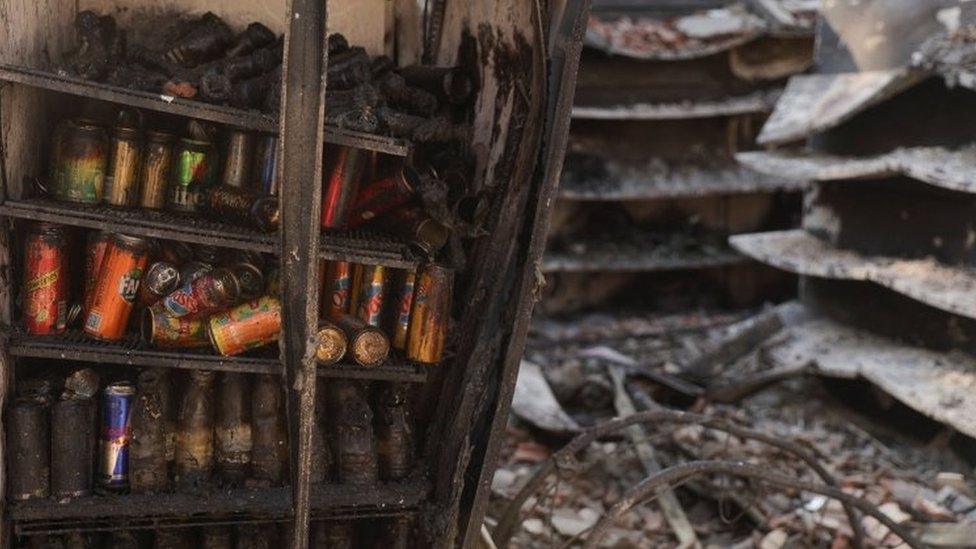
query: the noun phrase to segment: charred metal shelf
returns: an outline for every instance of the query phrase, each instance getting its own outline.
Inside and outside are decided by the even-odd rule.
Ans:
[[[163,94],[133,90],[36,69],[0,64],[0,81],[9,82],[46,90],[105,101],[165,113],[195,118],[251,130],[273,133],[278,132],[278,121],[273,117],[256,111],[240,109],[194,101]],[[326,142],[370,150],[398,156],[407,156],[412,146],[405,140],[359,132],[328,126],[325,138]]]
[[[679,250],[669,249],[665,246],[656,247],[650,246],[643,247],[630,243],[588,241],[585,245],[581,245],[579,250],[557,250],[547,251],[542,262],[542,272],[594,273],[599,272],[651,272],[717,268],[747,263],[749,259],[729,249],[705,247],[695,250]]]
[[[23,200],[9,200],[0,205],[0,215],[27,220],[52,222],[67,225],[158,238],[268,253],[277,253],[280,239],[274,234],[261,233],[244,227],[222,223],[201,218],[148,209],[124,209],[101,205],[68,204],[41,198]],[[342,231],[323,231],[320,256],[326,259],[342,260],[400,268],[414,268],[419,260],[406,244],[394,238],[365,231]]]
[[[340,363],[335,365],[318,367],[317,372],[318,377],[328,378],[356,379],[418,383],[423,383],[427,381],[428,369],[425,365],[411,363],[400,357],[390,359],[382,365],[373,367],[366,367],[355,364]]]
[[[156,350],[146,345],[136,335],[130,335],[120,342],[110,343],[92,339],[79,330],[70,330],[63,334],[46,336],[27,335],[15,329],[9,336],[8,351],[12,356],[80,361],[149,367],[240,372],[277,375],[283,371],[278,358],[251,357],[247,356],[225,357],[205,352],[177,352]]]

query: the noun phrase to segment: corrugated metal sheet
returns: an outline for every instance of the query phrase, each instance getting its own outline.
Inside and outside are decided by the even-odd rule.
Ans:
[[[784,231],[737,235],[730,238],[730,244],[739,251],[759,261],[797,274],[834,279],[872,282],[925,304],[953,314],[976,319],[976,269],[943,265],[933,259],[907,259],[879,256],[865,257],[853,251],[838,249],[802,230]]]

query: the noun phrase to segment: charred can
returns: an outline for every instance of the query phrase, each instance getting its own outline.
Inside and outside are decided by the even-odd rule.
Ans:
[[[225,485],[234,485],[243,482],[251,458],[252,442],[250,410],[250,388],[249,377],[245,374],[233,372],[221,373],[217,389],[217,404],[215,428],[215,454],[216,472]]]
[[[184,317],[178,318],[171,316],[161,305],[157,304],[151,307],[144,309],[141,326],[142,337],[145,342],[159,349],[184,349],[207,348],[211,345],[207,329],[207,321],[204,319]]]
[[[170,396],[165,372],[160,369],[146,369],[140,372],[137,383],[137,393],[131,418],[132,438],[130,449],[130,488],[133,493],[146,493],[161,492],[168,487],[168,475],[166,453],[166,429],[165,402]]]
[[[253,480],[261,484],[276,485],[282,481],[287,449],[285,442],[286,435],[282,410],[282,393],[280,383],[276,376],[268,375],[256,376],[252,391],[252,434],[251,475]]]
[[[209,336],[215,350],[222,355],[227,356],[237,355],[277,340],[281,329],[281,305],[277,298],[264,296],[240,305],[228,311],[212,316],[208,323]]]
[[[99,486],[114,490],[121,490],[128,486],[129,476],[129,453],[131,437],[131,418],[132,406],[135,394],[135,388],[127,382],[119,382],[109,385],[103,392],[101,411],[99,442]]]
[[[193,259],[193,250],[187,243],[175,241],[164,241],[159,248],[160,252],[160,259],[174,265],[181,266],[189,262]]]
[[[347,225],[351,227],[357,227],[370,221],[392,210],[404,205],[412,199],[419,184],[419,178],[416,172],[410,168],[405,168],[393,176],[375,181],[362,187],[357,196],[352,206]]]
[[[167,262],[159,261],[152,264],[147,270],[144,279],[140,285],[137,301],[137,308],[143,308],[152,305],[176,290],[180,283],[180,274],[178,268]]]
[[[252,300],[256,299],[265,293],[265,278],[262,272],[258,267],[251,263],[245,262],[240,262],[232,264],[228,267],[232,272],[237,280],[239,288],[239,300]]]
[[[403,207],[391,211],[378,220],[375,225],[380,228],[395,234],[404,236],[416,250],[429,257],[434,256],[447,242],[450,235],[448,229],[442,224],[432,218],[419,208]]]
[[[280,222],[280,206],[277,198],[268,196],[262,197],[234,187],[220,186],[209,190],[208,206],[211,211],[222,219],[228,219],[251,226],[263,232],[272,232],[276,230]]]
[[[375,401],[376,419],[375,423],[380,476],[385,480],[398,480],[406,477],[412,471],[414,456],[414,440],[413,427],[407,402],[407,388],[404,384],[384,383],[379,385]]]
[[[331,165],[330,174],[323,191],[323,199],[321,215],[321,227],[326,228],[339,228],[345,226],[350,210],[357,193],[360,180],[366,162],[366,150],[350,147],[339,147],[335,150],[335,155]]]
[[[176,138],[173,134],[157,131],[149,131],[147,137],[140,179],[140,194],[139,205],[146,208],[161,209],[165,207],[173,160],[173,144]]]
[[[61,333],[66,329],[69,286],[67,267],[67,238],[63,227],[46,223],[39,223],[31,227],[26,237],[24,258],[24,298],[25,328],[28,333],[40,335]]]
[[[435,264],[426,264],[418,271],[407,343],[407,356],[410,360],[427,364],[436,364],[441,361],[446,343],[447,331],[450,320],[450,312],[453,287],[453,274],[451,270]]]
[[[16,501],[47,497],[49,493],[49,416],[46,404],[36,399],[23,398],[18,400],[10,407],[6,421],[7,433],[7,441],[6,458],[8,463],[7,492],[10,498]]]
[[[253,146],[253,139],[250,133],[240,130],[231,130],[228,136],[223,173],[221,183],[225,186],[236,188],[245,188],[249,182],[249,172],[251,165],[251,157]]]
[[[349,312],[350,298],[352,283],[352,266],[349,262],[341,261],[329,261],[326,266],[322,292],[324,316],[331,318]]]
[[[367,324],[357,316],[346,314],[330,319],[345,332],[347,340],[347,355],[349,359],[363,366],[378,366],[388,357],[390,348],[389,339],[381,330]]]
[[[199,261],[191,261],[184,264],[183,265],[180,270],[180,281],[183,286],[198,279],[214,270],[213,265]]]
[[[139,201],[141,188],[139,179],[142,159],[142,145],[140,133],[135,128],[115,127],[111,143],[111,152],[106,181],[105,199],[107,203],[117,206],[135,206]]]
[[[87,314],[98,278],[98,270],[104,257],[105,251],[112,239],[112,234],[103,231],[89,232],[86,245],[85,261],[84,298],[84,312]]]
[[[94,451],[96,416],[96,405],[92,398],[71,398],[61,400],[53,405],[51,424],[51,493],[57,499],[86,495],[92,491],[94,479]]]
[[[179,411],[179,425],[176,444],[176,474],[177,484],[184,488],[196,488],[209,479],[214,461],[214,390],[213,385],[215,373],[211,371],[193,370],[183,395]]]
[[[103,197],[105,177],[110,145],[107,132],[103,128],[85,120],[74,120],[63,123],[55,132],[55,149],[52,160],[52,176],[50,191],[53,198],[66,201],[93,204],[100,203]]]
[[[373,414],[360,384],[351,380],[335,380],[328,385],[331,410],[330,418],[334,423],[338,479],[340,483],[361,484],[369,484],[378,481],[378,466],[373,434]]]
[[[276,135],[270,134],[262,134],[258,140],[256,149],[254,174],[257,184],[257,191],[263,196],[278,196],[280,192],[280,185],[278,177],[278,139]]]
[[[325,321],[321,321],[316,335],[318,343],[316,350],[316,360],[319,365],[331,365],[337,363],[346,355],[348,344],[346,335],[344,331],[333,323]]]
[[[395,308],[393,316],[392,341],[393,348],[400,350],[405,350],[408,336],[416,278],[416,272],[412,270],[406,270],[399,273],[397,281],[397,294],[394,303]]]
[[[205,209],[206,199],[208,190],[215,185],[216,162],[212,144],[206,141],[183,138],[177,144],[170,176],[170,182],[166,207],[171,210],[179,212],[200,212]]]
[[[275,297],[280,297],[281,293],[281,282],[280,269],[274,268],[269,273],[267,277],[266,290],[266,294]]]
[[[203,274],[198,279],[185,281],[182,287],[165,297],[160,303],[170,315],[177,318],[184,317],[200,317],[223,310],[237,301],[240,291],[237,279],[229,269],[219,268]]]
[[[381,327],[383,318],[383,306],[385,298],[386,268],[378,265],[360,265],[355,266],[354,306],[357,316],[371,326]]]
[[[147,266],[149,251],[149,243],[146,239],[116,234],[106,249],[98,271],[98,279],[93,291],[90,307],[87,312],[84,327],[85,332],[95,338],[110,341],[117,341],[123,337],[138,291],[140,282]]]

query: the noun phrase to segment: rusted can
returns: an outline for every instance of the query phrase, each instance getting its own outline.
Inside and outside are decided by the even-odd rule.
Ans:
[[[215,428],[214,427],[216,448],[215,455],[216,472],[225,487],[242,484],[250,464],[252,445],[250,398],[250,385],[248,376],[240,373],[226,372],[220,375],[217,388],[217,404]]]
[[[407,357],[413,361],[426,364],[438,364],[442,360],[450,321],[450,314],[453,289],[453,272],[445,267],[434,264],[428,264],[421,267],[418,272],[407,343]]]
[[[253,137],[248,131],[236,130],[230,130],[227,140],[227,145],[224,157],[224,167],[221,182],[224,186],[242,189],[248,186],[250,182],[249,174],[252,161]]]
[[[25,240],[23,281],[24,293],[23,302],[25,330],[30,334],[43,335],[61,333],[66,329],[69,286],[67,255],[67,236],[63,227],[47,223],[31,224]]]
[[[330,318],[342,315],[350,312],[350,306],[353,270],[351,263],[343,261],[331,261],[326,264],[323,280],[322,293],[323,298],[322,309],[322,315]]]
[[[130,447],[130,488],[132,493],[158,493],[166,490],[169,484],[166,454],[166,432],[165,401],[170,397],[166,380],[166,372],[160,369],[146,369],[140,372],[137,382],[137,393],[132,412],[132,439]]]
[[[107,132],[101,127],[87,120],[74,120],[63,123],[55,132],[55,150],[52,156],[52,179],[50,185],[51,196],[57,200],[91,204],[96,204],[102,201],[110,144]]]
[[[165,375],[160,378],[161,410],[161,418],[163,423],[164,443],[164,449],[168,472],[175,470],[176,440],[178,429],[178,415],[179,405],[177,384],[174,378],[174,373],[167,371]]]
[[[98,270],[104,257],[105,251],[112,239],[112,235],[104,231],[94,231],[89,233],[86,241],[85,262],[85,276],[83,290],[84,313],[86,314],[90,307],[92,298],[94,294],[94,288],[98,279]]]
[[[98,279],[93,291],[91,303],[85,319],[84,329],[87,334],[98,339],[109,341],[117,341],[123,337],[138,291],[140,282],[147,266],[149,253],[149,241],[141,238],[118,234],[115,234],[106,250],[98,271]]]
[[[170,263],[162,261],[158,261],[149,266],[140,287],[136,303],[137,308],[144,308],[154,304],[177,289],[180,284],[180,274],[178,269]]]
[[[320,321],[319,328],[316,334],[318,344],[316,350],[316,360],[319,365],[325,366],[334,364],[338,362],[346,355],[348,343],[345,332],[333,323],[326,321]]]
[[[360,226],[390,211],[406,204],[414,198],[416,190],[419,186],[419,176],[413,169],[406,167],[393,176],[374,181],[363,186],[360,190],[352,206],[347,224],[351,229]]]
[[[433,257],[447,242],[450,236],[449,230],[442,224],[432,218],[421,209],[407,206],[390,211],[373,224],[379,228],[407,239],[413,248],[428,257]]]
[[[408,476],[414,467],[415,441],[413,426],[407,399],[408,393],[407,385],[396,383],[380,383],[375,395],[375,403],[376,419],[375,423],[380,477],[385,480],[399,480]]]
[[[251,396],[252,408],[252,431],[251,480],[256,484],[269,486],[281,484],[284,474],[285,462],[287,458],[286,436],[282,408],[281,384],[277,376],[261,375],[255,378]]]
[[[173,160],[175,135],[166,132],[156,131],[148,131],[147,136],[140,179],[140,194],[139,205],[145,208],[160,209],[165,208]]]
[[[381,327],[383,323],[383,308],[386,295],[385,289],[386,283],[386,270],[384,266],[376,265],[366,265],[356,264],[354,270],[353,304],[350,309],[355,311],[356,315],[370,326]]]
[[[406,349],[416,278],[416,270],[399,270],[395,282],[396,291],[395,298],[392,303],[394,310],[391,316],[392,320],[392,348],[402,351]]]
[[[201,547],[204,549],[233,549],[232,536],[232,531],[230,527],[224,526],[208,526],[203,529],[202,534]]]
[[[387,359],[390,349],[389,338],[379,329],[369,325],[356,316],[347,314],[329,319],[345,332],[348,344],[346,358],[362,366],[377,366],[381,364]]]
[[[129,483],[129,460],[131,436],[131,415],[135,393],[135,388],[127,382],[116,382],[107,386],[103,392],[100,413],[98,482],[101,487],[113,491],[120,491],[126,489]]]
[[[258,140],[256,148],[254,175],[256,179],[258,193],[264,196],[280,196],[280,183],[278,177],[278,137],[273,134],[262,134]]]
[[[166,204],[167,209],[178,212],[197,213],[205,210],[208,190],[215,185],[217,169],[215,156],[212,143],[207,141],[181,138],[175,149],[173,164],[170,175],[170,181]]]
[[[357,195],[361,176],[364,168],[367,156],[364,150],[352,147],[335,147],[330,152],[335,154],[329,164],[331,166],[328,179],[323,190],[323,198],[321,216],[321,227],[326,228],[341,228],[346,224],[351,207]]]
[[[279,201],[276,197],[266,196],[260,196],[241,189],[226,186],[214,187],[209,191],[208,206],[211,212],[223,219],[229,219],[252,227],[263,232],[271,232],[276,231],[280,223],[280,206]]]
[[[202,317],[223,310],[232,305],[239,299],[240,289],[237,279],[229,269],[219,268],[203,274],[194,280],[186,280],[182,287],[165,297],[160,303],[170,315],[176,318],[187,317]]]
[[[161,305],[157,304],[143,310],[140,330],[143,340],[150,345],[158,349],[194,349],[207,348],[211,346],[206,319],[185,317],[172,317]]]
[[[352,549],[355,545],[355,531],[354,524],[350,521],[331,521],[329,522],[319,522],[313,523],[312,538],[312,546],[316,549]]]
[[[225,356],[234,356],[268,344],[278,340],[281,328],[281,305],[278,299],[268,296],[263,296],[257,299],[244,303],[228,311],[213,315],[208,322],[208,331],[211,343],[217,352]]]
[[[265,287],[266,285],[264,275],[258,266],[252,263],[244,262],[238,262],[228,266],[228,268],[234,275],[237,280],[239,289],[239,300],[246,300],[248,301],[256,299],[265,293]]]
[[[378,465],[373,433],[373,414],[367,401],[361,383],[349,380],[334,380],[328,384],[330,408],[335,434],[337,475],[340,483],[359,484],[372,484],[378,481]]]
[[[92,398],[68,398],[57,401],[52,407],[51,430],[51,495],[58,499],[83,496],[91,493],[94,482],[94,475],[96,409],[96,404]]]
[[[194,489],[202,487],[210,478],[214,463],[214,381],[215,373],[211,371],[194,370],[190,374],[189,383],[185,386],[180,404],[176,448],[176,459],[175,476],[177,485],[184,489]]]
[[[20,398],[8,409],[6,445],[7,475],[7,497],[16,501],[47,497],[49,493],[50,459],[48,406],[44,402],[31,398]]]
[[[138,204],[141,191],[140,178],[143,146],[141,136],[137,129],[119,126],[114,129],[111,144],[111,151],[105,188],[105,199],[108,204],[126,207]]]

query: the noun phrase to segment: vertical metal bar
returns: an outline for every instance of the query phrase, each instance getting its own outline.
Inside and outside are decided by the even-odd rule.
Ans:
[[[323,161],[326,75],[327,60],[325,0],[289,0],[288,27],[285,38],[283,82],[280,123],[283,193],[282,191],[281,258],[283,316],[281,346],[285,370],[290,452],[290,466],[294,506],[294,549],[307,548],[310,514],[310,468],[316,384],[313,335],[317,326],[318,310],[317,258]]]

